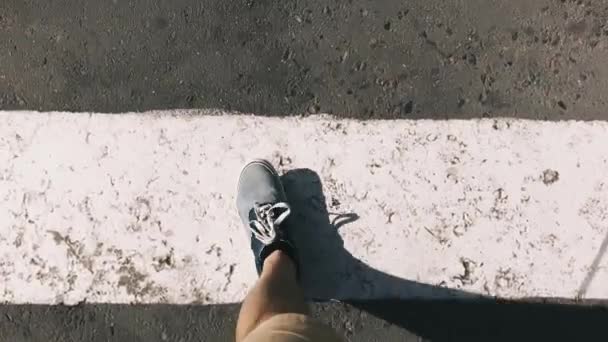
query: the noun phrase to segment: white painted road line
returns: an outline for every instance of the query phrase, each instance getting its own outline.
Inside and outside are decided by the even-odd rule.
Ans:
[[[288,119],[219,115],[223,113],[169,111],[158,113],[120,115],[5,112],[0,115],[0,300],[6,303],[74,304],[79,302],[138,303],[220,303],[240,301],[256,278],[244,233],[234,207],[236,181],[242,165],[254,157],[266,157],[279,166],[280,171],[307,167],[319,173],[321,184],[312,172],[298,171],[286,175],[285,184],[297,210],[293,218],[307,228],[299,233],[317,241],[301,249],[306,263],[303,274],[309,296],[316,298],[356,298],[465,296],[471,293],[514,298],[542,296],[608,298],[608,257],[602,257],[608,230],[608,124],[601,122],[543,122],[512,120],[428,121],[381,121],[361,122],[318,117]],[[319,185],[323,185],[330,218],[339,228],[339,236],[326,217],[318,214],[324,207]]]

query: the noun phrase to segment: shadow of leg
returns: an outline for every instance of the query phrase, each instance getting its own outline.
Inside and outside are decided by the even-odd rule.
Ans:
[[[357,299],[402,298],[476,298],[480,296],[462,291],[424,284],[399,278],[372,268],[363,263],[344,248],[344,243],[337,229],[357,220],[359,216],[355,213],[344,213],[330,214],[327,209],[321,181],[319,177],[314,171],[307,169],[298,169],[287,172],[282,179],[292,211],[289,223],[294,229],[294,235],[302,262],[302,279],[307,297],[321,300],[336,299],[340,300]],[[330,221],[330,215],[335,217]]]
[[[336,299],[345,301],[386,321],[406,329],[422,337],[437,341],[537,340],[597,340],[603,335],[604,325],[608,320],[608,309],[604,306],[580,306],[556,298],[524,301],[505,301],[453,289],[430,285],[399,278],[372,268],[354,257],[345,247],[337,229],[357,220],[359,216],[355,213],[328,213],[321,180],[314,171],[307,169],[296,169],[288,172],[282,176],[288,199],[292,206],[292,214],[289,223],[294,229],[294,237],[297,244],[302,262],[302,278],[306,296],[311,299],[322,300]],[[554,302],[548,304],[545,300]]]

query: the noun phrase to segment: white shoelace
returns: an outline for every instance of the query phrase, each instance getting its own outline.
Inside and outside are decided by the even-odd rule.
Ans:
[[[249,225],[252,232],[255,237],[264,244],[267,245],[275,241],[277,233],[275,226],[280,225],[289,215],[291,211],[289,205],[283,202],[279,202],[275,204],[267,204],[255,205],[254,210],[256,214],[256,220],[251,220]],[[275,212],[278,208],[283,210],[277,218]]]

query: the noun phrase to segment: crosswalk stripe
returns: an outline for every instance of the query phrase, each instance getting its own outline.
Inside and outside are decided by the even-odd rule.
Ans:
[[[170,110],[161,112],[112,114],[0,112],[0,300],[6,303],[72,304],[81,303],[227,303],[240,301],[257,278],[243,228],[234,207],[237,178],[241,167],[252,158],[268,158],[281,172],[294,209],[292,220],[301,240],[300,252],[303,263],[303,280],[309,297],[318,299],[423,298],[467,297],[481,295],[514,298],[531,297],[608,298],[608,257],[602,256],[608,243],[608,124],[601,122],[548,122],[507,119],[391,121],[353,121],[324,116],[288,118],[257,117],[220,112]]]

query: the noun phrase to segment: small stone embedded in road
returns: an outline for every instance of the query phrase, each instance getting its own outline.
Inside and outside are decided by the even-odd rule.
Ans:
[[[550,185],[558,181],[559,179],[559,175],[558,171],[549,169],[546,169],[543,173],[542,179],[544,184],[546,185]]]

